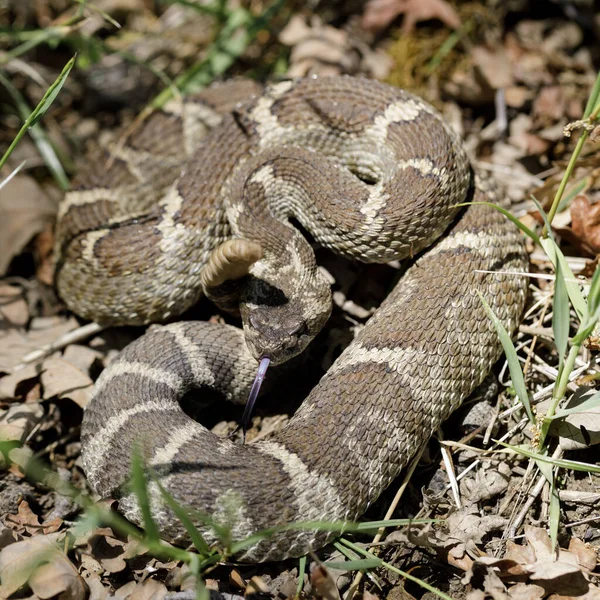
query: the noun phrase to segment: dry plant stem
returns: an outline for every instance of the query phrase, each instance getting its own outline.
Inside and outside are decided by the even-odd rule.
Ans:
[[[13,372],[17,372],[31,363],[46,357],[53,352],[64,348],[68,345],[82,341],[93,335],[102,331],[107,328],[96,323],[89,323],[62,336],[53,342],[42,347],[26,355],[18,365],[14,367]]]
[[[482,443],[484,447],[488,445],[495,425],[499,417],[501,405],[502,398],[504,397],[504,394],[499,394],[496,404],[494,408],[494,413],[485,431],[483,438]]]
[[[440,449],[445,470],[448,476],[452,493],[455,503],[457,509],[463,508],[462,507],[459,490],[452,459],[450,452],[447,446],[441,445]],[[437,435],[439,440],[443,441],[443,433],[441,429],[438,429]]]
[[[509,531],[509,537],[515,536],[517,531],[522,524],[529,510],[537,498],[541,493],[544,487],[548,482],[544,475],[540,473],[538,480],[532,491],[528,493],[528,498],[521,510],[516,517]],[[552,454],[552,459],[558,459],[562,457],[563,453],[563,450],[559,445]]]
[[[574,170],[578,158],[585,142],[590,134],[585,129],[582,133],[572,154],[554,199],[549,213],[548,214],[548,222],[551,223],[555,215],[569,180]],[[545,225],[542,234],[543,238],[549,234]]]
[[[586,523],[600,521],[600,515],[596,515],[591,517],[563,525],[567,528],[574,527]]]
[[[412,460],[403,480],[385,514],[384,520],[391,519],[408,484],[416,468],[427,445],[425,442]],[[358,571],[349,589],[344,596],[344,600],[352,600],[356,593],[365,573]],[[377,532],[373,539],[371,545],[377,545],[381,540],[386,528],[382,527]]]
[[[577,161],[584,145],[589,135],[589,131],[586,127],[582,132],[570,159],[548,214],[548,223],[552,223],[554,217],[566,188],[568,182],[574,170]],[[600,112],[600,103],[597,102],[600,95],[600,74],[598,75],[583,116],[592,124],[596,121]],[[547,237],[549,233],[545,225],[542,231],[542,237]]]

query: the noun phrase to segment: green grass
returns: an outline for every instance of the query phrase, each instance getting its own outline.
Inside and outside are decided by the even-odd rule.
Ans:
[[[573,152],[547,215],[541,206],[535,201],[544,222],[544,226],[540,235],[532,231],[503,209],[498,208],[529,237],[543,249],[554,269],[555,281],[552,308],[553,312],[552,325],[555,349],[558,359],[558,375],[553,389],[551,402],[546,414],[538,418],[533,409],[515,347],[507,333],[481,295],[481,299],[497,331],[504,349],[513,386],[535,434],[533,446],[529,448],[501,445],[532,460],[549,483],[551,492],[549,516],[550,536],[554,547],[556,547],[560,518],[560,508],[557,487],[557,469],[567,469],[600,474],[600,466],[550,457],[548,434],[552,423],[569,415],[600,406],[600,393],[575,408],[565,408],[569,400],[566,396],[567,386],[583,344],[592,332],[600,317],[600,268],[597,268],[591,280],[585,285],[590,289],[585,297],[558,244],[552,234],[551,223],[563,200],[563,196],[589,133],[598,120],[600,112],[600,73],[587,103],[581,124],[582,132]],[[578,326],[573,336],[569,337],[571,330],[571,307],[578,318]]]
[[[600,75],[596,81],[583,115],[582,130],[548,214],[539,207],[546,224],[539,235],[502,210],[522,231],[543,248],[556,271],[552,326],[559,365],[551,405],[545,416],[537,417],[532,406],[516,351],[507,333],[482,299],[497,329],[505,351],[514,387],[532,427],[538,432],[535,445],[528,447],[503,445],[505,449],[533,460],[551,486],[550,524],[551,540],[556,544],[560,510],[556,485],[558,468],[595,473],[600,472],[599,466],[550,457],[548,433],[553,421],[600,405],[600,392],[576,408],[568,408],[567,385],[582,346],[600,317],[600,270],[594,272],[586,299],[551,231],[551,223],[560,206],[565,202],[565,192],[591,128],[597,123],[600,112]],[[297,523],[260,532],[244,540],[233,541],[230,530],[213,522],[208,515],[192,514],[170,496],[153,473],[145,468],[140,457],[136,456],[133,462],[131,487],[141,507],[145,528],[141,531],[119,515],[95,503],[85,494],[62,481],[58,476],[13,444],[2,443],[0,447],[6,461],[20,465],[29,477],[72,499],[82,508],[83,516],[75,528],[83,529],[105,524],[135,539],[156,558],[185,562],[197,580],[197,598],[206,599],[208,595],[202,581],[202,574],[216,563],[229,559],[258,541],[286,529],[318,529],[346,534],[377,530],[380,526],[406,526],[406,520],[392,520],[367,523]],[[27,132],[31,135],[52,175],[62,189],[68,189],[68,177],[42,126],[43,118],[56,99],[74,68],[84,68],[103,55],[116,52],[108,44],[79,32],[87,9],[100,14],[111,27],[118,28],[119,24],[91,3],[80,0],[77,13],[64,24],[37,31],[10,32],[17,45],[0,57],[0,65],[21,56],[41,45],[51,48],[64,43],[78,50],[79,54],[69,60],[33,110],[5,74],[0,71],[0,83],[9,93],[23,123],[19,131],[0,161],[1,168]],[[201,89],[228,70],[286,3],[276,0],[258,16],[243,8],[228,11],[222,1],[202,6],[182,0],[173,1],[214,15],[218,25],[218,31],[204,58],[172,81],[166,75],[125,52],[118,51],[124,59],[144,64],[158,76],[166,88],[148,104],[147,111],[163,106],[173,96]],[[192,541],[195,552],[174,547],[162,541],[152,516],[149,487],[154,482],[163,500],[178,517]],[[419,579],[396,568],[343,537],[335,545],[349,560],[335,567],[361,571],[383,567],[446,599],[447,595]],[[211,547],[194,524],[194,518],[213,528],[219,540],[220,548]],[[571,307],[580,324],[571,338]],[[306,565],[305,557],[300,560],[299,594]]]
[[[84,0],[74,0],[79,7],[75,14],[64,23],[41,30],[19,31],[12,29],[0,32],[18,45],[0,55],[0,66],[26,54],[39,46],[46,46],[52,50],[60,44],[71,47],[77,54],[67,63],[55,82],[49,87],[39,104],[32,110],[8,77],[0,70],[0,83],[8,92],[23,123],[22,127],[0,160],[1,169],[26,133],[31,135],[50,172],[61,189],[65,192],[69,187],[69,181],[66,171],[40,122],[57,97],[73,68],[85,69],[96,62],[104,55],[117,54],[125,60],[145,67],[161,80],[165,87],[148,105],[138,118],[142,119],[155,109],[160,108],[170,99],[176,96],[197,91],[207,86],[216,78],[225,74],[256,38],[260,31],[267,29],[272,21],[285,5],[285,0],[274,0],[258,15],[242,7],[230,10],[222,0],[202,6],[182,0],[175,0],[164,3],[178,3],[214,16],[217,24],[214,40],[208,47],[204,58],[191,66],[173,81],[163,71],[125,51],[113,49],[110,45],[99,38],[82,33],[81,26],[86,21],[86,11],[99,14],[109,26],[119,29],[121,25],[93,4]]]

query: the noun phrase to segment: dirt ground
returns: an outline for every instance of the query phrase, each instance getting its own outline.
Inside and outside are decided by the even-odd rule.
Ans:
[[[153,102],[164,103],[173,81],[187,94],[215,81],[243,75],[263,81],[314,74],[349,74],[377,78],[420,95],[435,106],[461,135],[475,165],[496,177],[520,222],[539,233],[556,196],[562,196],[550,228],[578,282],[584,285],[595,273],[600,245],[600,155],[594,111],[585,109],[594,89],[600,60],[600,8],[591,0],[497,1],[397,0],[284,2],[225,0],[198,11],[196,1],[102,0],[87,4],[68,0],[0,0],[0,155],[8,151],[26,119],[75,53],[77,62],[39,120],[16,145],[0,171],[0,478],[0,598],[195,599],[195,581],[182,561],[160,559],[129,536],[103,523],[82,527],[90,518],[69,495],[23,472],[30,457],[43,461],[70,490],[87,490],[80,460],[79,426],[96,378],[120,350],[143,333],[143,328],[99,328],[68,312],[53,288],[53,230],[59,202],[90,147],[104,134],[120,135]],[[454,414],[425,449],[412,476],[399,477],[363,518],[419,518],[440,520],[430,525],[389,528],[373,543],[373,534],[345,536],[386,562],[361,574],[337,564],[344,559],[338,547],[328,547],[311,558],[299,592],[299,561],[253,566],[220,564],[203,573],[210,596],[232,599],[257,594],[264,597],[387,598],[391,600],[443,596],[475,600],[600,599],[600,463],[595,445],[600,441],[600,402],[553,423],[546,448],[553,461],[553,486],[535,461],[498,443],[534,449],[539,432],[530,425],[505,360],[500,361],[486,385]],[[355,265],[319,248],[316,255],[333,280],[334,312],[307,357],[260,401],[246,440],[264,438],[283,426],[312,387],[379,305],[397,276],[399,265]],[[554,270],[545,250],[528,238],[531,266],[527,307],[514,344],[536,415],[546,413],[559,375]],[[600,372],[597,359],[598,338],[592,333],[576,356],[566,392],[568,406],[592,395]],[[241,408],[218,405],[202,422],[219,434],[231,434],[241,417]],[[205,299],[182,318],[228,320]],[[571,343],[579,326],[577,310],[563,313]],[[557,194],[574,151],[576,155],[566,187]],[[581,471],[556,462],[564,459],[587,464]],[[582,134],[589,139],[577,150]]]

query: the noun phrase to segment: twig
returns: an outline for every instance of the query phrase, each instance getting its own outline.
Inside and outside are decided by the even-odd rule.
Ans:
[[[55,351],[60,350],[71,344],[84,340],[91,336],[107,328],[96,323],[89,323],[65,334],[54,341],[26,355],[19,364],[12,369],[14,373],[24,368],[29,364],[46,357]]]
[[[515,536],[517,531],[522,524],[529,510],[537,498],[541,493],[547,481],[543,474],[540,473],[538,480],[532,491],[528,494],[528,498],[521,510],[517,515],[509,531],[509,537]],[[559,445],[551,456],[555,459],[561,458],[563,454],[563,450]]]

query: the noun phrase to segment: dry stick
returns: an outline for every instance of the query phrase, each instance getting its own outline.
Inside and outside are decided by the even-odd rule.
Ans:
[[[589,517],[581,520],[570,523],[563,525],[567,528],[573,527],[576,526],[590,522],[600,521],[600,515],[596,515],[596,516]]]
[[[107,328],[96,323],[89,323],[85,325],[65,334],[52,342],[26,355],[19,364],[14,367],[13,372],[16,372],[24,368],[31,363],[46,357],[55,351],[63,349],[70,344],[82,341],[89,337]]]
[[[492,417],[485,431],[482,442],[483,446],[486,447],[489,443],[494,427],[499,417],[502,400],[505,394],[501,393],[498,396]]]
[[[523,522],[529,510],[538,496],[539,496],[547,481],[543,474],[540,474],[537,482],[534,488],[529,494],[529,496],[523,507],[514,520],[510,530],[509,531],[509,537],[515,536],[517,529],[519,529]],[[562,457],[564,451],[559,445],[552,454],[552,458],[557,459]],[[534,463],[531,461],[530,465]]]
[[[405,490],[428,443],[428,439],[422,446],[411,462],[402,482],[384,517],[385,520],[391,519]],[[356,575],[349,589],[344,596],[344,600],[353,600],[354,596],[363,577],[364,573],[359,571]],[[377,532],[372,541],[371,546],[379,543],[385,531],[386,527],[381,527]]]
[[[452,459],[448,448],[443,443],[440,448],[443,462],[449,481],[457,510],[458,509],[462,508],[460,497],[459,489],[455,473]],[[441,443],[443,440],[443,433],[441,429],[438,429],[437,436]]]

